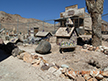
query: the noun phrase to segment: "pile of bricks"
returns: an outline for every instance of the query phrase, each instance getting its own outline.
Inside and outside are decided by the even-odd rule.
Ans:
[[[66,64],[60,66],[54,63],[51,63],[53,64],[47,62],[47,61],[43,59],[43,57],[33,54],[26,52],[23,51],[23,52],[18,55],[17,54],[17,58],[18,58],[24,61],[25,62],[29,63],[34,67],[40,67],[42,71],[43,69],[43,71],[47,70],[47,71],[55,76],[56,76],[72,80],[73,81],[108,81],[108,68],[104,69],[104,71],[101,71],[97,69],[98,70],[84,71],[76,71],[71,68],[68,67],[70,66],[64,65]]]
[[[97,47],[93,47],[92,45],[85,44],[84,46],[83,44],[83,49],[86,49],[90,51],[94,51],[101,52],[107,55],[108,55],[108,47],[102,46]]]

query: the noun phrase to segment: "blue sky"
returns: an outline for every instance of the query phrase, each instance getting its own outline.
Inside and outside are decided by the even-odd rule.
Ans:
[[[0,0],[0,11],[3,11],[10,14],[18,14],[25,18],[33,18],[41,20],[46,20],[59,18],[60,14],[60,12],[61,12],[65,11],[65,7],[68,6],[78,4],[79,8],[85,7],[86,6],[85,1],[86,0]],[[104,14],[108,13],[108,0],[103,0],[105,1],[104,6],[104,11],[103,15]],[[106,16],[104,17],[102,18],[108,22],[108,16]]]

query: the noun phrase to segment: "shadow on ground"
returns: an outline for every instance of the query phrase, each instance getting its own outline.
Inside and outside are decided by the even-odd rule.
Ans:
[[[6,59],[11,55],[9,54],[8,54],[4,51],[0,49],[0,62]]]
[[[77,37],[77,45],[84,46],[82,45],[87,44],[91,45],[92,39],[91,38],[87,40],[83,40],[80,36],[78,39]]]
[[[42,55],[47,55],[53,53],[50,51],[47,53],[43,53],[35,52]]]
[[[64,49],[63,52],[72,52],[76,49],[74,48],[70,48],[68,49]]]

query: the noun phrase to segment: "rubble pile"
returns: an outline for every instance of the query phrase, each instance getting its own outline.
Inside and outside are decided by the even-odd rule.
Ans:
[[[22,60],[27,63],[30,63],[32,66],[37,68],[37,67],[41,68],[42,71],[47,71],[55,76],[58,76],[63,78],[72,80],[73,81],[107,81],[108,79],[108,67],[104,68],[102,71],[98,69],[97,70],[85,71],[76,71],[68,66],[64,64],[62,65],[58,65],[54,63],[48,63],[43,57],[33,54],[23,51],[21,52],[17,55],[17,59],[18,58]]]
[[[8,43],[5,45],[2,39],[1,41],[0,41],[1,45],[1,46],[5,46],[6,49],[10,51],[9,52],[11,51],[11,54],[15,57],[16,57],[21,60],[22,60],[27,63],[28,63],[32,64],[30,65],[37,68],[41,68],[42,71],[47,71],[55,76],[61,77],[67,79],[69,79],[73,81],[108,81],[108,67],[105,68],[101,70],[102,69],[98,69],[86,71],[76,71],[72,68],[71,68],[68,66],[64,64],[63,65],[59,65],[54,63],[49,63],[42,57],[38,55],[37,55],[34,53],[24,52],[26,51],[21,50],[17,47],[18,46],[12,43]],[[108,47],[102,46],[96,47],[92,47],[94,46],[86,44],[83,46],[83,50],[84,49],[91,51],[96,51],[101,52],[107,55],[108,55]],[[97,69],[100,66],[98,62],[96,62],[92,59],[87,63],[90,63],[96,66]],[[30,44],[23,44],[25,47],[29,45]]]
[[[94,51],[101,52],[107,55],[108,55],[108,47],[103,46],[95,47],[91,46],[93,45],[84,44],[83,47],[83,49],[86,49],[90,51]]]
[[[47,61],[43,59],[43,57],[33,54],[29,53],[22,50],[22,52],[20,52],[17,56],[17,58],[23,60],[24,62],[30,63],[32,66],[37,66],[40,65],[40,64],[42,65],[43,64],[47,63]],[[43,63],[41,64],[41,63]]]

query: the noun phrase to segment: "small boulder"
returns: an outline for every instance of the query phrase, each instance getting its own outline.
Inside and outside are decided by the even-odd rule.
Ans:
[[[16,48],[13,49],[11,53],[13,57],[14,56],[15,57],[19,54],[20,50],[17,46]]]
[[[87,43],[86,45],[85,43],[83,46],[83,49],[87,49],[88,47]]]
[[[42,65],[41,68],[42,71],[47,70],[50,68],[50,67],[46,65]]]
[[[51,44],[47,41],[42,40],[39,44],[35,50],[37,52],[41,54],[45,54],[50,52],[51,48]]]
[[[33,60],[32,57],[29,53],[25,52],[23,57],[23,61],[24,61],[28,63],[32,63]]]

